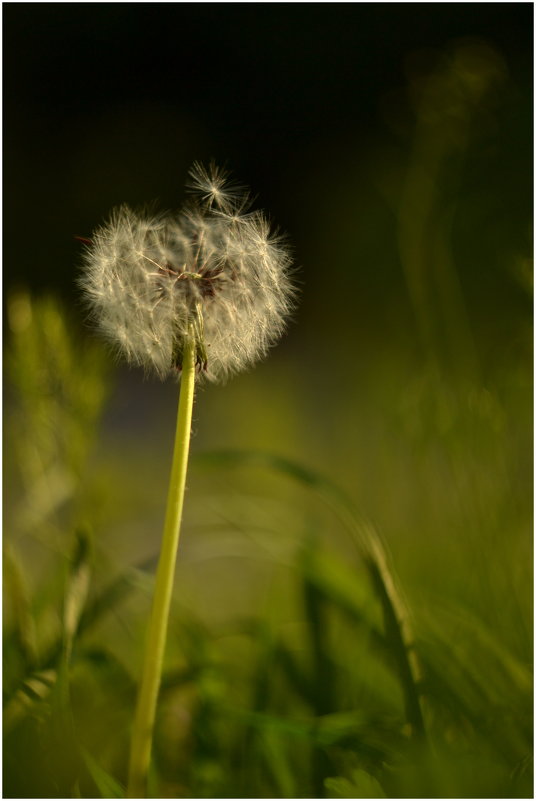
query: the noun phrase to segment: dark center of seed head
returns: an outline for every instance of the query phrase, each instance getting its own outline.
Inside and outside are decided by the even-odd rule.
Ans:
[[[180,281],[189,281],[196,282],[203,298],[212,298],[215,296],[217,287],[215,281],[221,276],[223,271],[221,268],[205,269],[201,272],[196,272],[178,269],[171,264],[167,263],[164,267],[160,267],[161,274],[176,278]]]

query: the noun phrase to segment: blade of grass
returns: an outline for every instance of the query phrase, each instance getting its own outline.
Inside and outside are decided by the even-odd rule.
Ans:
[[[195,456],[195,463],[206,468],[257,467],[279,472],[315,492],[332,510],[349,533],[363,560],[383,608],[385,628],[394,658],[398,667],[399,678],[405,697],[407,719],[413,736],[421,741],[426,737],[422,707],[422,679],[421,670],[415,650],[414,638],[408,606],[399,587],[384,543],[372,525],[361,517],[348,497],[339,487],[323,476],[288,459],[267,452],[222,450]]]
[[[37,650],[35,624],[22,567],[13,548],[6,541],[3,552],[3,565],[5,600],[10,607],[4,610],[11,618],[13,629],[13,644],[19,655],[17,669],[22,668],[23,675],[30,672],[35,668],[37,661]]]
[[[89,532],[83,527],[75,532],[75,543],[67,574],[62,621],[62,650],[57,673],[57,678],[51,692],[51,741],[50,758],[54,765],[53,775],[61,776],[65,787],[69,787],[71,794],[77,790],[82,764],[70,696],[70,671],[73,648],[81,615],[88,595],[91,570],[91,544]]]
[[[92,780],[100,793],[100,797],[105,799],[118,798],[124,798],[124,790],[120,784],[106,771],[96,762],[86,749],[81,749],[82,758]]]
[[[4,725],[8,731],[20,722],[28,711],[37,703],[43,703],[56,683],[58,663],[64,652],[63,631],[58,638],[49,648],[45,654],[37,663],[38,670],[26,673],[20,680],[7,702],[4,712]],[[79,637],[99,622],[101,618],[112,611],[114,607],[124,600],[137,586],[137,573],[142,572],[150,572],[156,563],[157,557],[151,557],[118,577],[99,594],[85,605],[81,611],[76,631]]]
[[[308,630],[312,669],[312,690],[311,701],[315,719],[328,714],[335,708],[334,673],[327,636],[327,625],[328,605],[324,594],[316,583],[309,578],[310,570],[307,565],[313,559],[314,543],[309,543],[302,556],[303,567],[303,596]],[[311,750],[311,772],[315,797],[323,797],[324,779],[334,771],[325,750],[315,748]]]
[[[148,559],[121,574],[116,578],[97,595],[84,606],[78,624],[77,631],[78,637],[89,630],[101,620],[103,616],[110,613],[120,603],[135,589],[138,583],[138,572],[151,572],[157,562],[157,556]],[[55,666],[62,651],[62,642],[59,638],[48,650],[40,665],[44,669]]]
[[[84,529],[79,529],[76,534],[76,544],[71,562],[64,604],[63,619],[64,658],[67,665],[70,662],[74,640],[76,635],[88,595],[91,569],[90,565],[91,541],[89,533]]]

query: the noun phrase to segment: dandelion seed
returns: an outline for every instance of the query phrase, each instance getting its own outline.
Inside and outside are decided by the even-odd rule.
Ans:
[[[102,332],[131,363],[153,370],[163,379],[182,368],[181,356],[187,338],[194,335],[197,367],[209,380],[218,380],[253,365],[283,333],[295,296],[290,271],[291,260],[281,238],[272,234],[268,222],[261,212],[247,212],[248,197],[244,190],[230,184],[225,173],[214,166],[209,171],[196,163],[191,170],[191,190],[196,196],[177,216],[151,217],[137,214],[125,205],[113,212],[110,220],[93,234],[85,255],[85,270],[81,281],[90,309]]]
[[[238,206],[248,206],[249,194],[241,185],[231,183],[228,173],[221,168],[212,163],[208,170],[198,162],[194,162],[190,171],[190,180],[186,187],[193,193],[200,196],[203,202],[210,207],[214,206],[222,210],[234,212]]]

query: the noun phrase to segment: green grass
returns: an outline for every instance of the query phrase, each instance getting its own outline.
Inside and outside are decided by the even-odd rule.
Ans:
[[[438,419],[431,416],[423,433],[402,429],[408,448],[395,447],[390,470],[384,468],[386,503],[382,518],[398,521],[391,545],[364,518],[355,501],[323,472],[264,449],[206,449],[194,441],[185,523],[155,740],[150,794],[165,797],[528,797],[531,793],[531,643],[529,501],[500,480],[510,473],[509,460],[520,458],[520,440],[494,441],[487,406],[452,409],[459,417],[445,440],[436,439],[431,429]],[[133,444],[135,429],[120,437],[108,427],[108,440],[92,450],[82,437],[105,395],[101,358],[86,359],[65,327],[65,364],[48,358],[58,344],[25,332],[24,347],[14,335],[12,371],[40,363],[40,387],[18,388],[10,406],[18,424],[8,430],[13,490],[6,514],[4,684],[4,792],[7,797],[120,797],[124,792],[129,736],[157,548],[169,447],[153,420]],[[62,503],[46,504],[23,479],[26,455],[37,432],[41,435],[43,483],[58,475],[84,475],[58,490]],[[95,404],[83,414],[72,400],[82,373]],[[43,332],[42,314],[64,316],[51,300],[31,304],[34,323]],[[380,443],[368,466],[375,471],[388,457],[388,435],[376,433]],[[360,418],[387,427],[382,399],[373,418],[356,397]],[[56,425],[40,429],[53,414],[80,437],[65,440]],[[208,391],[200,396],[196,428],[210,415]],[[212,391],[230,409],[243,388],[232,398],[232,387]],[[69,451],[86,449],[86,468]],[[404,492],[409,493],[402,517],[397,501]],[[256,415],[270,415],[269,396]],[[403,487],[394,486],[393,475],[399,474]],[[407,476],[396,463],[405,458]]]

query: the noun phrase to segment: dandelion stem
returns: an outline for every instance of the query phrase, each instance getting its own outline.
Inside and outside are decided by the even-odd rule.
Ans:
[[[161,551],[157,570],[153,602],[145,647],[143,670],[132,735],[127,792],[129,798],[145,798],[146,783],[150,759],[157,700],[161,677],[180,530],[188,459],[195,378],[195,343],[193,337],[189,337],[184,346],[181,383],[173,458]]]

